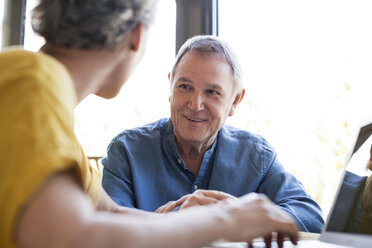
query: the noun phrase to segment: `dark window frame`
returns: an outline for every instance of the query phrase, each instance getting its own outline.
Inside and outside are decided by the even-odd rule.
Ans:
[[[176,53],[184,42],[189,38],[195,35],[205,34],[206,35],[218,35],[218,0],[175,0],[177,5],[176,30]],[[26,8],[27,0],[5,0],[2,36],[2,47],[13,45],[24,45],[25,22]]]
[[[15,45],[24,45],[25,20],[26,4],[26,0],[4,0],[4,13],[2,23],[3,21],[2,32],[2,47],[10,46]]]
[[[218,0],[176,0],[177,9],[176,20],[176,53],[185,41],[189,38],[196,35],[218,35]]]

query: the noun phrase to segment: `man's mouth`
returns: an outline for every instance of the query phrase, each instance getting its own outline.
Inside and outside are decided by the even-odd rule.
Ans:
[[[202,122],[206,120],[193,118],[186,116],[185,117],[189,120],[195,122]]]

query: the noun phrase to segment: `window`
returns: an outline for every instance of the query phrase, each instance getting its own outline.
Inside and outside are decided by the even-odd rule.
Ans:
[[[242,64],[246,91],[245,98],[238,108],[236,114],[228,122],[233,125],[263,135],[277,151],[279,159],[285,167],[300,179],[309,193],[321,206],[326,218],[342,172],[348,150],[354,141],[353,137],[355,129],[372,114],[372,35],[371,31],[372,15],[372,5],[370,1],[325,0],[305,1],[287,0],[281,1],[269,0],[263,1],[219,0],[219,35],[230,44],[237,54]]]

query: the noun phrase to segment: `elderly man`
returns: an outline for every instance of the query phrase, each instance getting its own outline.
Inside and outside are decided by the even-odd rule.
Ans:
[[[169,78],[171,90],[170,99],[171,119],[163,119],[139,128],[125,131],[114,138],[108,148],[107,157],[103,159],[103,186],[112,199],[119,205],[151,211],[165,212],[190,206],[211,204],[222,200],[241,196],[252,191],[265,194],[276,204],[295,218],[300,229],[304,231],[320,232],[323,222],[319,206],[310,197],[296,178],[285,171],[277,159],[277,155],[264,138],[245,131],[224,125],[226,118],[232,115],[246,93],[242,87],[240,67],[237,59],[227,44],[216,37],[210,36],[198,36],[190,39],[181,47]]]

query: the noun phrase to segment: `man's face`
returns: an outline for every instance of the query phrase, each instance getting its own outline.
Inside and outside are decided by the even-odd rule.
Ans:
[[[225,59],[216,54],[212,54],[204,56],[194,52],[184,54],[177,67],[173,79],[170,99],[171,117],[174,128],[174,132],[178,143],[200,144],[210,146],[213,142],[218,132],[223,125],[227,117],[233,115],[233,110],[237,104],[235,100],[235,86],[232,69]]]

